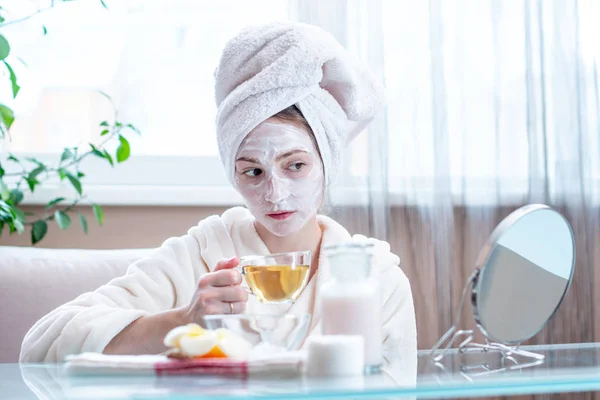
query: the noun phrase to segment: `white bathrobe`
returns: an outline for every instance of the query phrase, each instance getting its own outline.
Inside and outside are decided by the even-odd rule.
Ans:
[[[34,325],[24,338],[20,358],[21,362],[62,362],[66,356],[84,352],[101,352],[116,335],[131,323],[142,316],[164,311],[189,304],[201,276],[214,269],[219,259],[252,255],[267,255],[269,251],[254,228],[254,218],[246,208],[238,207],[227,210],[222,216],[212,216],[203,220],[181,237],[169,239],[149,256],[138,261],[130,266],[125,276],[115,279],[93,292],[86,293],[49,313]],[[389,244],[369,239],[375,243],[373,271],[378,279],[382,295],[382,331],[385,352],[393,352],[393,358],[412,364],[416,362],[416,327],[412,295],[408,280],[398,265],[400,260],[389,251]],[[287,311],[291,313],[313,313],[308,335],[320,334],[320,319],[317,294],[320,284],[327,279],[325,268],[320,268],[295,303]],[[365,240],[359,237],[352,238],[348,231],[330,218],[319,216],[318,221],[323,231],[322,246],[353,240]],[[259,303],[251,297],[247,308],[259,307]]]

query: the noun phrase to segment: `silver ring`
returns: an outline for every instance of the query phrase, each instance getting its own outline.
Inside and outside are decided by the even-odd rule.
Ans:
[[[234,310],[233,303],[229,303],[230,310],[230,314],[234,314]]]

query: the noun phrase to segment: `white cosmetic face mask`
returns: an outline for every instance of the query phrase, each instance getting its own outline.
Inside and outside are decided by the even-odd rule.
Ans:
[[[274,235],[282,237],[296,233],[316,214],[323,198],[324,182],[323,165],[316,147],[307,132],[293,125],[273,119],[268,119],[253,130],[242,143],[237,153],[234,183],[236,188],[244,198],[247,207],[257,220]]]

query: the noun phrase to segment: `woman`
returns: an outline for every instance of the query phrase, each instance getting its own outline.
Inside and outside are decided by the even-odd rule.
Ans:
[[[319,334],[318,293],[320,250],[322,246],[352,240],[367,240],[363,237],[352,238],[344,228],[331,219],[317,214],[327,186],[335,179],[340,167],[340,156],[344,145],[365,127],[382,105],[382,90],[330,35],[316,27],[295,23],[278,23],[246,29],[226,44],[216,73],[217,133],[221,160],[230,181],[245,200],[247,208],[237,207],[202,221],[184,236],[169,239],[150,256],[132,264],[125,275],[56,309],[36,323],[23,340],[21,362],[60,362],[68,355],[89,351],[110,354],[142,354],[164,352],[163,338],[171,328],[200,320],[206,314],[243,313],[249,307],[261,307],[241,286],[242,276],[235,269],[241,256],[307,250],[313,253],[311,278],[302,294],[286,313],[313,313],[309,334]],[[375,246],[374,268],[382,286],[383,342],[397,346],[397,356],[413,359],[416,354],[416,331],[410,287],[387,243],[369,239]]]

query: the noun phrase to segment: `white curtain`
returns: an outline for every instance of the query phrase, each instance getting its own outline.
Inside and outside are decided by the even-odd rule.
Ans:
[[[403,260],[402,267],[411,279],[417,311],[420,347],[429,347],[451,323],[462,286],[473,268],[477,253],[496,224],[512,210],[525,203],[542,202],[558,208],[569,219],[577,235],[578,266],[569,296],[555,320],[536,340],[544,342],[564,342],[598,340],[594,304],[600,297],[593,289],[595,270],[600,268],[594,243],[598,241],[598,214],[600,179],[600,125],[597,64],[600,56],[600,5],[592,0],[457,0],[453,1],[359,0],[316,2],[294,0],[297,20],[319,25],[333,33],[351,51],[364,60],[387,86],[388,109],[348,151],[346,185],[355,182],[367,192],[367,202],[356,207],[334,202],[330,212],[352,230],[388,240]]]

